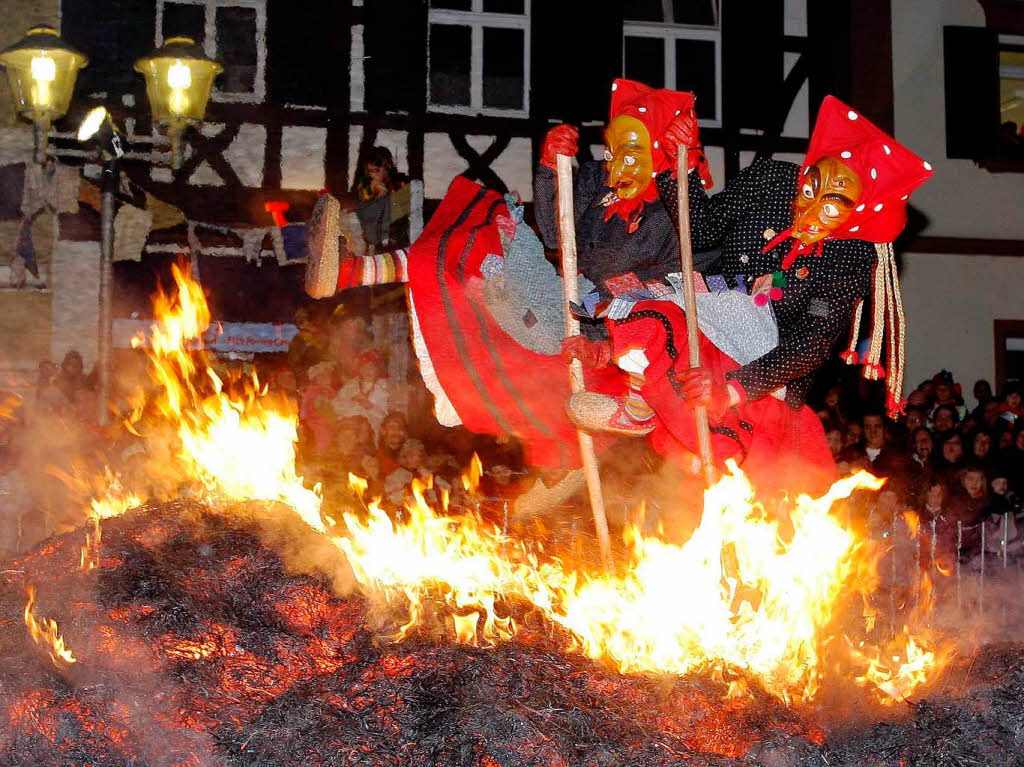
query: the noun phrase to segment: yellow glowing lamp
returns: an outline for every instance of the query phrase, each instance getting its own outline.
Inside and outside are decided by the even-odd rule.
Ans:
[[[65,43],[50,25],[38,25],[28,30],[24,38],[0,52],[0,63],[5,69],[16,112],[33,122],[36,128],[36,157],[39,162],[45,158],[48,131],[51,123],[67,113],[79,69],[88,64],[88,58]]]
[[[171,144],[173,168],[178,169],[181,163],[181,136],[187,125],[203,121],[214,78],[224,70],[219,63],[205,56],[203,49],[188,37],[171,37],[159,48],[136,62],[134,68],[145,77],[147,95],[154,121],[166,125]]]

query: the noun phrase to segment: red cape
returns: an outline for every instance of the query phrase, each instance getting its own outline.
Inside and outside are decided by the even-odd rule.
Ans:
[[[479,267],[488,254],[503,254],[495,218],[510,215],[501,195],[463,177],[456,177],[427,226],[411,247],[408,260],[409,287],[421,330],[438,379],[464,425],[473,433],[512,434],[523,440],[528,464],[539,466],[579,466],[577,433],[565,414],[565,403],[570,394],[567,366],[559,355],[546,356],[525,349],[503,331],[491,317],[471,283],[482,278]],[[611,368],[601,371],[588,371],[587,386],[596,390],[622,389],[622,375]]]

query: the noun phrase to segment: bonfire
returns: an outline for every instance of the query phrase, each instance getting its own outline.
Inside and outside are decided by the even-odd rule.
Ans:
[[[174,270],[176,291],[155,297],[157,323],[135,342],[150,358],[154,391],[140,394],[124,426],[146,443],[148,459],[129,473],[110,466],[101,476],[72,478],[94,492],[81,529],[48,541],[4,570],[0,603],[0,764],[179,765],[420,765],[765,764],[958,764],[982,754],[983,764],[1013,764],[1024,717],[998,704],[1019,699],[1024,686],[1016,648],[999,648],[972,660],[954,657],[953,643],[930,627],[931,583],[921,575],[914,595],[881,619],[878,594],[880,548],[851,525],[847,498],[882,485],[866,472],[842,479],[820,498],[801,496],[767,510],[735,464],[705,494],[701,521],[685,543],[673,543],[627,528],[617,564],[611,572],[549,553],[542,543],[497,528],[472,511],[427,503],[428,483],[415,483],[402,515],[388,515],[356,476],[349,478],[359,502],[348,508],[325,508],[319,488],[307,486],[295,468],[295,406],[252,376],[231,381],[216,373],[199,346],[210,317],[201,291],[183,270]],[[471,493],[481,473],[476,461],[463,479]],[[978,659],[987,674],[968,683]]]

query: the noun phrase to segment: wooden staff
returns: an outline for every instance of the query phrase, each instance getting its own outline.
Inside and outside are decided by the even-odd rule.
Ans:
[[[688,150],[686,146],[678,144],[677,163],[678,233],[680,244],[682,273],[689,353],[689,363],[691,368],[700,367],[699,328],[697,321],[696,298],[689,212],[688,169]],[[698,446],[706,483],[710,486],[714,481],[709,425],[706,408],[698,405],[694,410]]]
[[[557,154],[556,159],[557,183],[557,199],[563,281],[563,305],[565,321],[565,333],[567,338],[579,334],[579,323],[572,313],[569,302],[578,302],[577,253],[576,246],[573,195],[573,185],[571,157]],[[610,570],[612,565],[609,534],[597,462],[591,436],[579,429],[578,437],[583,469],[600,550],[602,562],[606,570]],[[585,386],[581,361],[574,359],[570,364],[570,386],[573,394],[584,391]]]

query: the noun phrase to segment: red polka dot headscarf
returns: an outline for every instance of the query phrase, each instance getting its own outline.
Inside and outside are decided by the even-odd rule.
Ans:
[[[674,160],[665,152],[664,133],[671,122],[678,116],[694,112],[695,99],[693,93],[653,88],[637,81],[620,78],[614,81],[611,87],[610,119],[623,115],[634,117],[644,124],[650,137],[653,165],[656,174],[675,169]],[[702,145],[688,153],[688,171],[697,167],[705,188],[712,188],[713,182]]]
[[[790,268],[798,256],[812,254],[821,255],[825,241],[837,239],[858,239],[876,243],[890,243],[902,232],[907,220],[906,206],[912,192],[931,176],[933,167],[840,100],[830,95],[822,102],[797,183],[797,193],[805,175],[816,162],[826,157],[836,157],[859,175],[862,187],[861,197],[853,213],[842,226],[822,241],[806,244],[795,240],[782,262],[782,269]],[[780,233],[763,248],[765,253],[792,236],[791,228]]]
[[[802,168],[801,178],[815,162],[825,157],[836,157],[858,174],[862,184],[862,195],[854,212],[841,228],[829,236],[835,239],[859,239],[877,243],[892,242],[902,231],[906,223],[906,206],[912,192],[932,175],[932,166],[895,140],[857,112],[830,94],[823,100]]]

